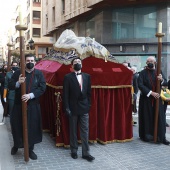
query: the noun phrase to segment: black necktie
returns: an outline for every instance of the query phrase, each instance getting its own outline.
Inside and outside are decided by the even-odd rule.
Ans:
[[[76,74],[77,76],[82,74],[83,73],[78,73]]]

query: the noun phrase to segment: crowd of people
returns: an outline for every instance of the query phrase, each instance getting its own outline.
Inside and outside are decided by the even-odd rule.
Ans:
[[[19,148],[23,148],[23,136],[22,113],[22,101],[27,103],[28,134],[29,156],[32,160],[36,160],[37,156],[34,152],[34,145],[42,141],[42,135],[41,112],[39,100],[40,96],[46,91],[46,83],[43,74],[40,70],[35,69],[35,57],[32,53],[25,56],[25,78],[21,73],[19,65],[16,61],[13,61],[8,72],[7,71],[7,66],[5,63],[0,69],[1,97],[1,102],[4,109],[4,115],[10,117],[11,130],[13,138],[13,146],[11,150],[11,155],[15,155]],[[139,114],[139,136],[142,141],[151,142],[154,140],[154,128],[155,106],[156,100],[159,100],[158,129],[157,142],[169,145],[170,142],[166,140],[166,126],[170,126],[166,122],[166,113],[168,102],[170,102],[170,92],[169,87],[170,82],[168,83],[162,73],[159,75],[156,74],[156,59],[153,57],[147,57],[146,66],[139,74],[137,71],[137,67],[133,66],[126,62],[122,64],[133,72],[132,85],[132,93],[133,103],[132,108],[133,114]],[[91,156],[88,142],[89,138],[89,112],[91,104],[91,80],[90,75],[81,71],[82,67],[82,61],[78,56],[70,62],[74,71],[65,75],[63,85],[63,102],[65,113],[68,117],[69,121],[71,157],[74,159],[78,158],[77,152],[78,148],[77,137],[77,124],[79,124],[80,130],[80,135],[82,142],[82,158],[92,162],[95,158]],[[156,93],[156,82],[157,78],[160,81],[161,93]],[[21,87],[24,82],[26,86],[26,94],[22,94]],[[137,98],[140,90],[139,106],[137,109]],[[138,122],[133,121],[133,125]]]

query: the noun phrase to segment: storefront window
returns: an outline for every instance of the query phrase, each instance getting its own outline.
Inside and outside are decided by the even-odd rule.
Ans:
[[[95,26],[95,19],[93,18],[89,20],[86,22],[86,37],[89,37],[94,38],[95,36],[95,30],[94,32]]]
[[[141,38],[153,38],[155,37],[156,27],[156,8],[154,7],[144,7],[142,8],[131,8],[121,9],[117,10],[117,9],[112,11],[112,38],[117,40],[122,39]]]

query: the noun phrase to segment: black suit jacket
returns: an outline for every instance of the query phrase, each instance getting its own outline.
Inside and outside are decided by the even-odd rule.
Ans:
[[[82,81],[83,79],[82,86],[82,92],[80,87],[75,73],[73,72],[70,73],[66,75],[65,75],[64,79],[63,90],[63,94],[64,110],[68,109],[71,111],[72,115],[80,115],[88,113],[90,108],[91,102],[90,103],[91,93],[91,84],[90,75],[85,73],[82,73]]]

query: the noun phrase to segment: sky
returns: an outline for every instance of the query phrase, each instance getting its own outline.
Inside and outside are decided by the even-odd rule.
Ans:
[[[6,32],[10,24],[11,19],[14,15],[14,13],[17,7],[17,3],[18,4],[22,2],[22,0],[4,0],[2,4],[1,2],[0,9],[0,33],[4,32],[5,30]]]

